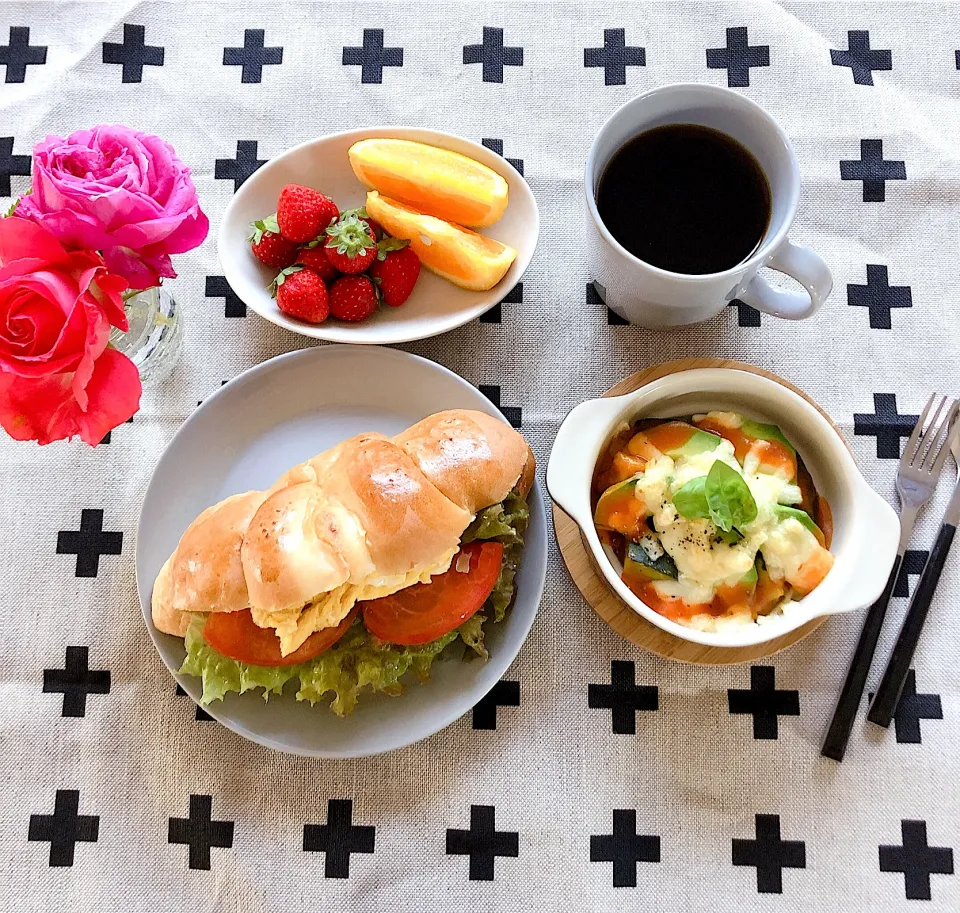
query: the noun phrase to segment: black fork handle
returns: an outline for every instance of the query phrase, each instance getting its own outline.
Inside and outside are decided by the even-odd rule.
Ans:
[[[941,527],[917,585],[882,679],[869,709],[868,720],[882,727],[888,727],[896,712],[902,691],[932,600],[957,529],[956,525],[944,523]]]
[[[901,567],[903,555],[897,554],[887,582],[879,598],[870,606],[857,643],[828,729],[821,750],[821,755],[842,762],[858,710],[888,607]]]

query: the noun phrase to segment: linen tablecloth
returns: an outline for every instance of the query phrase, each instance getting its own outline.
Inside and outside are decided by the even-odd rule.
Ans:
[[[222,279],[212,234],[200,249],[176,259],[180,277],[168,284],[186,314],[186,355],[170,379],[145,393],[141,412],[98,447],[0,442],[0,777],[0,909],[15,911],[558,910],[959,910],[960,692],[956,661],[960,624],[960,552],[947,565],[895,726],[883,735],[859,719],[843,765],[820,758],[818,746],[862,618],[832,619],[798,647],[749,667],[699,668],[662,661],[620,639],[583,603],[552,545],[545,597],[531,635],[492,701],[419,745],[378,758],[338,762],[297,759],[258,748],[211,722],[176,687],[147,638],[134,588],[135,527],[142,495],[160,451],[198,403],[248,366],[309,343],[247,312]],[[522,169],[539,202],[543,229],[533,265],[496,311],[458,331],[404,348],[440,362],[486,390],[528,437],[543,468],[559,423],[572,406],[647,364],[695,354],[733,357],[770,368],[807,390],[841,425],[868,480],[890,501],[899,449],[929,391],[960,392],[956,277],[960,180],[960,6],[949,3],[427,3],[2,3],[0,10],[0,208],[27,189],[31,147],[46,135],[112,121],[161,134],[190,165],[214,229],[236,188],[258,165],[304,139],[352,127],[398,122],[446,130],[483,142]],[[622,325],[593,294],[581,244],[581,174],[590,138],[616,106],[646,89],[678,80],[731,86],[766,107],[792,137],[800,160],[804,191],[792,239],[815,248],[832,267],[835,293],[815,318],[792,325],[734,305],[708,324],[668,333]],[[877,656],[884,659],[948,497],[946,479],[918,527]]]

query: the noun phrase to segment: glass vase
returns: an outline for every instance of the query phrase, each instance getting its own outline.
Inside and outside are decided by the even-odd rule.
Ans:
[[[159,383],[169,375],[181,357],[183,346],[183,327],[181,310],[173,297],[163,286],[143,290],[127,298],[124,305],[130,328],[126,333],[114,328],[111,333],[111,343],[115,349],[129,357],[138,368],[142,384],[145,388]]]

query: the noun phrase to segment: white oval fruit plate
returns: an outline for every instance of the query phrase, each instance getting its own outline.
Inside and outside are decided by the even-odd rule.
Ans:
[[[454,408],[476,409],[503,418],[489,400],[467,381],[433,362],[401,351],[372,347],[322,346],[279,356],[246,371],[209,397],[180,428],[160,458],[145,495],[138,528],[136,551],[137,586],[147,629],[163,661],[189,696],[200,702],[201,679],[177,673],[185,656],[184,640],[156,631],[150,609],[153,581],[185,529],[203,509],[236,492],[267,488],[288,468],[353,435],[370,430],[393,436],[433,412]],[[412,683],[399,698],[364,692],[352,714],[340,719],[323,703],[296,702],[294,684],[265,704],[261,691],[230,695],[203,708],[226,727],[251,741],[280,751],[307,756],[337,758],[372,755],[411,744],[447,726],[469,710],[496,684],[516,657],[533,623],[543,592],[547,559],[546,516],[538,482],[529,495],[530,519],[513,607],[501,623],[485,625],[490,659],[467,662],[446,655],[434,663],[427,683]]]
[[[224,275],[235,293],[252,309],[273,323],[306,336],[336,342],[385,345],[421,339],[447,332],[476,318],[502,300],[517,283],[532,259],[539,233],[539,215],[536,201],[523,176],[501,156],[477,143],[446,133],[421,128],[384,126],[332,134],[300,144],[269,161],[246,180],[228,206],[222,220],[218,238],[218,252]],[[434,145],[469,156],[504,176],[509,188],[509,203],[501,220],[481,232],[516,249],[517,257],[502,280],[486,293],[461,289],[424,268],[410,298],[400,308],[384,307],[363,323],[348,324],[333,320],[315,326],[281,313],[268,288],[277,272],[258,261],[249,248],[250,223],[276,212],[280,192],[289,182],[310,186],[326,194],[343,210],[364,205],[367,191],[353,173],[348,157],[348,149],[359,140],[374,137],[400,138]]]

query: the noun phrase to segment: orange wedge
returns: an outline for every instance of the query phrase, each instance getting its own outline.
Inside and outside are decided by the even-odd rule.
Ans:
[[[372,138],[355,143],[349,150],[349,160],[358,179],[367,187],[438,218],[476,228],[491,226],[501,217],[508,203],[508,186],[506,180],[497,172],[465,155],[414,141],[385,138]]]
[[[476,291],[487,291],[501,280],[515,259],[517,252],[511,247],[467,229],[419,211],[398,201],[382,196],[375,190],[367,194],[366,209],[370,216],[382,225],[388,234],[408,241],[425,266],[438,275],[463,288]]]

